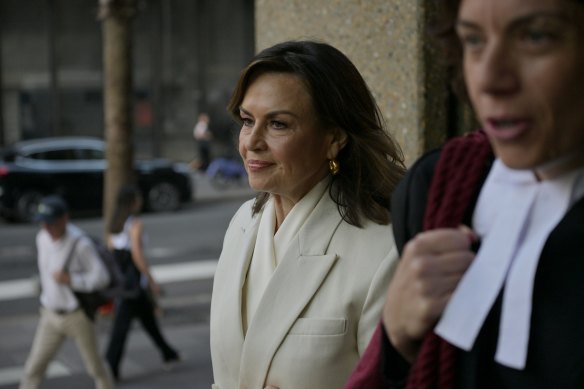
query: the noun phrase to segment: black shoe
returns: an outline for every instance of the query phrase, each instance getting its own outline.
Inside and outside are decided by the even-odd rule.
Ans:
[[[168,371],[172,371],[178,364],[182,362],[182,357],[178,354],[176,354],[172,356],[164,359],[163,368],[163,370]]]
[[[114,369],[109,362],[110,361],[107,361],[107,365],[108,365],[110,371],[113,378],[116,383],[120,382],[119,370],[118,369]]]

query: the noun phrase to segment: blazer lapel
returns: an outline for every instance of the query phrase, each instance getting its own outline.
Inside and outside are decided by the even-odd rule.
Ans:
[[[241,307],[243,286],[254,249],[258,228],[260,218],[256,216],[246,227],[242,227],[240,239],[232,242],[228,253],[226,253],[226,258],[234,258],[234,261],[225,262],[225,266],[231,267],[230,271],[223,271],[224,278],[220,283],[224,289],[213,293],[217,293],[222,297],[215,303],[215,309],[218,311],[217,316],[222,321],[218,324],[221,329],[217,331],[217,336],[221,338],[220,343],[223,349],[220,354],[229,359],[224,366],[239,367],[240,361],[240,357],[244,340],[242,322]]]
[[[268,284],[255,314],[248,328],[243,348],[240,373],[240,387],[254,388],[263,386],[271,362],[275,353],[294,323],[321,285],[338,257],[335,253],[325,254],[331,238],[342,219],[334,203],[326,192],[292,243]]]

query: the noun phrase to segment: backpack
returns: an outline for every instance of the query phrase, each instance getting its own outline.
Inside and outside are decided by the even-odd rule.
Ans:
[[[109,276],[109,283],[103,288],[88,292],[83,292],[72,290],[79,303],[80,306],[88,317],[93,321],[100,306],[110,303],[115,298],[123,295],[125,278],[112,252],[107,248],[105,244],[95,237],[87,236],[91,242],[96,252],[98,257],[101,261]],[[74,242],[70,252],[65,262],[64,269],[68,267],[78,242],[83,237],[78,237]]]

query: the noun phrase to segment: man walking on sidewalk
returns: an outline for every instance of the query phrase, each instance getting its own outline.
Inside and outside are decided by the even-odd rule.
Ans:
[[[41,306],[40,311],[41,315],[30,354],[26,363],[20,389],[29,389],[38,388],[44,377],[46,369],[65,339],[69,337],[74,339],[80,352],[87,371],[93,377],[97,389],[113,389],[111,375],[98,351],[94,325],[81,308],[72,290],[88,292],[104,286],[109,282],[109,276],[90,240],[80,229],[69,223],[68,207],[64,200],[57,196],[48,196],[40,202],[36,219],[42,224],[36,238],[40,278],[42,291],[40,298]]]

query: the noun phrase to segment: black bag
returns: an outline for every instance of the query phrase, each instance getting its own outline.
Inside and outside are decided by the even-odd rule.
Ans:
[[[97,239],[92,237],[87,237],[90,239],[97,254],[108,273],[110,280],[108,284],[104,287],[90,292],[83,292],[72,290],[79,303],[80,306],[88,317],[94,321],[97,310],[101,306],[110,303],[116,297],[124,295],[124,276],[113,254],[102,242]],[[76,247],[81,237],[78,237],[75,241],[64,265],[64,270],[68,267]]]
[[[123,276],[123,298],[130,298],[137,297],[142,287],[141,283],[142,275],[132,259],[132,255],[130,250],[122,249],[115,249],[113,252],[113,256],[117,266]]]

